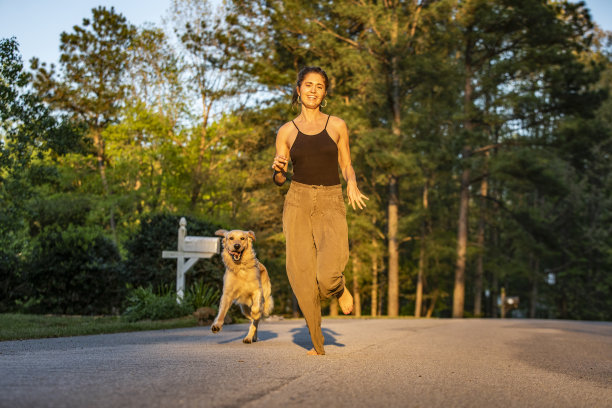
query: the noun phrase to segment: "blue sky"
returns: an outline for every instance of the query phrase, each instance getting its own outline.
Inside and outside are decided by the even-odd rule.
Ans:
[[[17,37],[25,65],[29,66],[28,61],[35,56],[43,62],[56,63],[59,58],[59,39],[61,32],[66,31],[71,32],[74,25],[80,25],[84,17],[90,17],[92,8],[102,5],[107,7],[114,6],[116,11],[121,12],[132,24],[141,25],[148,21],[161,26],[162,17],[166,16],[172,0],[19,0],[0,0],[0,38]],[[586,4],[590,9],[595,21],[604,29],[612,32],[612,0],[587,0]]]

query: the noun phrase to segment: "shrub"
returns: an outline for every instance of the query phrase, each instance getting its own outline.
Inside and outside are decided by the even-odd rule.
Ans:
[[[158,289],[156,293],[152,290],[152,284],[145,287],[140,287],[130,290],[126,299],[126,308],[123,314],[124,318],[131,322],[148,319],[151,320],[160,320],[180,317],[191,314],[197,309],[201,307],[210,307],[217,308],[217,304],[220,298],[220,290],[213,286],[206,284],[201,280],[190,288],[181,304],[176,303],[176,295],[174,287],[170,285],[164,285]]]
[[[153,285],[160,288],[166,285],[174,285],[176,280],[176,259],[164,259],[161,255],[163,250],[177,250],[177,238],[180,216],[165,214],[147,215],[140,220],[140,225],[137,231],[129,237],[125,245],[127,256],[125,266],[128,281],[133,287]],[[220,256],[214,256],[213,258],[199,261],[186,275],[186,288],[191,287],[190,282],[201,280],[208,284],[218,288],[222,288],[222,280],[224,269]],[[187,234],[193,236],[214,236],[214,232],[221,227],[201,220],[187,217]]]
[[[20,272],[19,274],[20,263],[18,258],[14,253],[7,251],[3,248],[0,248],[0,313],[14,310],[15,306],[15,302],[20,295],[16,289],[20,283]]]
[[[28,203],[30,213],[29,224],[30,235],[34,237],[50,226],[57,226],[62,228],[66,228],[71,225],[78,225],[82,226],[86,225],[89,214],[93,206],[92,199],[84,195],[64,193],[48,196],[37,196]]]
[[[221,293],[220,289],[205,283],[202,279],[195,284],[191,285],[184,300],[189,303],[193,308],[195,310],[202,307],[210,307],[217,308]]]
[[[26,311],[38,313],[87,314],[109,314],[118,311],[125,290],[123,267],[117,247],[96,228],[71,225],[64,229],[58,226],[52,226],[45,229],[36,237],[33,243],[31,259],[24,273],[24,279],[27,284],[30,299],[41,299],[28,306]]]
[[[194,310],[192,305],[187,302],[177,303],[175,294],[171,287],[167,285],[156,293],[154,293],[151,284],[145,288],[139,287],[131,290],[127,297],[127,307],[123,315],[125,319],[132,322],[146,319],[155,320],[162,320],[180,317],[191,314]]]

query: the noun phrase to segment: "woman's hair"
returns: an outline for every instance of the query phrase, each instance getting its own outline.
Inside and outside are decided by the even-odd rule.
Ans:
[[[311,66],[307,66],[302,68],[299,72],[297,76],[297,80],[296,85],[293,89],[292,99],[291,104],[292,106],[297,104],[298,98],[297,88],[300,87],[306,75],[310,73],[315,73],[319,74],[323,77],[324,81],[325,89],[326,93],[329,88],[329,80],[327,75],[323,69],[319,67]]]

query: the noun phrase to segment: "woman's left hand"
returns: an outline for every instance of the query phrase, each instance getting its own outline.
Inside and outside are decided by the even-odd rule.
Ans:
[[[365,208],[367,206],[363,200],[369,200],[369,198],[360,192],[355,182],[349,182],[347,185],[347,194],[349,202],[349,206],[350,204],[354,210],[356,209],[355,204],[361,209]]]

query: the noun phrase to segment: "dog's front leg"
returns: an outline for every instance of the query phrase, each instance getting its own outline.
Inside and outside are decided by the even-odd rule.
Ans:
[[[219,311],[211,327],[212,332],[216,333],[222,330],[223,325],[225,317],[230,306],[233,300],[231,297],[224,293],[221,298],[219,307]]]
[[[252,305],[250,308],[250,312],[248,317],[251,321],[248,334],[243,340],[244,343],[251,343],[257,341],[257,335],[258,325],[261,317],[262,295],[261,290],[257,290],[253,295],[252,300]]]
[[[262,308],[262,291],[260,290],[256,290],[258,291],[255,291],[252,298],[251,315],[253,320],[259,320],[261,316]]]
[[[258,338],[258,326],[260,319],[252,319],[251,322],[247,335],[243,340],[243,342],[249,344],[253,342],[256,342]]]

